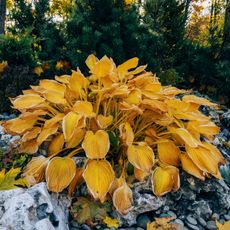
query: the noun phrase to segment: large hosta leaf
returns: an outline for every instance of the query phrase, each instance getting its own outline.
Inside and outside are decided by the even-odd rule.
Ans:
[[[88,188],[91,193],[95,199],[99,199],[102,203],[105,199],[105,197],[110,188],[111,185],[114,179],[114,172],[109,162],[105,160],[90,160],[88,163],[83,175],[84,178],[86,182]]]
[[[158,143],[157,148],[158,146],[158,157],[161,162],[171,165],[175,166],[179,166],[180,162],[180,149],[173,143],[175,142],[169,141],[165,141],[167,142],[162,142]]]
[[[34,94],[28,94],[26,95],[21,95],[16,98],[17,99],[12,100],[12,103],[15,109],[26,109],[35,107],[45,101],[45,99],[38,95]]]
[[[110,144],[109,137],[108,133],[103,130],[98,130],[95,134],[91,131],[87,131],[84,139],[82,144],[82,148],[83,148],[85,152],[87,157],[91,159],[100,159],[105,157],[110,147]]]
[[[53,155],[61,151],[64,145],[64,137],[63,133],[56,135],[52,140],[50,143],[49,147],[48,148],[48,152],[49,156]]]
[[[37,139],[37,142],[40,144],[44,141],[50,136],[56,133],[58,129],[59,125],[57,124],[55,124],[46,128],[43,128]]]
[[[93,107],[91,103],[86,101],[78,101],[74,104],[73,108],[75,112],[86,117],[94,117],[96,115],[93,111]]]
[[[179,189],[180,185],[179,170],[175,167],[171,166],[167,166],[165,167],[158,167],[153,171],[152,178],[152,187],[153,191],[156,196],[161,196],[171,191],[176,191]]]
[[[47,185],[49,190],[53,192],[60,192],[68,186],[71,182],[75,175],[76,171],[76,167],[75,163],[73,159],[68,157],[56,157],[51,160],[47,166],[45,174]]]
[[[75,129],[77,126],[82,116],[77,114],[73,112],[69,112],[63,119],[62,124],[63,133],[66,141],[68,142],[71,138]]]
[[[142,142],[137,145],[132,145],[128,147],[127,154],[129,162],[139,169],[146,172],[150,172],[150,171],[154,164],[154,155],[153,151],[147,144]]]

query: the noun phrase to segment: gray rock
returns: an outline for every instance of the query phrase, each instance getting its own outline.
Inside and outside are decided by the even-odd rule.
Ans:
[[[167,214],[172,217],[175,218],[177,218],[177,215],[172,211],[168,211]]]
[[[219,220],[219,214],[215,213],[212,215],[212,219]]]
[[[141,214],[143,215],[138,216],[137,221],[137,226],[145,229],[147,226],[147,224],[151,222],[151,221],[150,217],[145,214]]]
[[[84,224],[82,226],[81,224],[81,229],[84,230],[91,230],[91,229],[88,225]]]
[[[198,230],[200,230],[198,226],[193,225],[187,222],[186,224],[188,228],[189,226],[189,229]]]
[[[230,215],[226,214],[227,215],[224,215],[225,220],[230,220]]]
[[[184,222],[183,221],[179,219],[175,219],[174,222],[180,225],[184,226]]]
[[[189,223],[193,225],[197,225],[197,223],[196,219],[192,218],[194,217],[188,216],[187,215],[186,219]]]
[[[199,217],[201,218],[198,218],[198,221],[200,224],[201,225],[204,227],[205,227],[207,223],[206,222],[203,218]]]
[[[7,191],[0,191],[0,210],[5,210],[1,212],[0,219],[0,229],[4,229],[6,227],[7,229],[28,230],[54,230],[68,230],[68,209],[70,202],[65,198],[60,195],[58,199],[54,194],[50,195],[47,190],[46,183],[40,183],[28,189],[23,189],[19,188]]]
[[[216,230],[217,228],[215,221],[208,221],[206,227],[207,229],[212,230]]]

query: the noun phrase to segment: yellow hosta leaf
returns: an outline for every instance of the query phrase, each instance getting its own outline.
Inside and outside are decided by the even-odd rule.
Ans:
[[[175,166],[179,166],[180,162],[180,149],[171,141],[167,141],[166,139],[166,142],[162,142],[158,143],[157,147],[158,149],[158,157],[161,162],[171,165]]]
[[[125,75],[128,71],[130,69],[136,68],[138,64],[138,61],[139,59],[135,57],[133,58],[128,60],[122,64],[117,67],[118,72],[120,80],[121,78],[122,80],[125,76]]]
[[[63,75],[61,76],[55,76],[55,80],[61,83],[63,83],[68,84],[70,79],[70,76],[68,75]]]
[[[120,134],[120,136],[122,140],[127,146],[131,146],[134,140],[134,134],[131,126],[127,121],[125,124],[121,124],[119,128]]]
[[[138,67],[134,70],[133,71],[129,71],[129,75],[134,75],[138,74],[142,72],[146,69],[147,65],[143,65],[145,66],[140,66]]]
[[[190,158],[198,168],[207,173],[209,173],[216,177],[220,179],[219,175],[218,162],[212,155],[208,149],[202,147],[192,148],[187,146],[186,149],[187,153]]]
[[[17,99],[12,100],[12,103],[15,109],[26,109],[33,108],[42,103],[46,100],[40,96],[36,94],[27,94],[25,95],[21,95],[16,98]]]
[[[179,170],[175,167],[171,166],[167,166],[165,167],[158,167],[153,171],[152,178],[152,185],[153,193],[157,196],[161,196],[171,191],[176,191],[179,189],[180,185]]]
[[[138,89],[134,89],[134,90],[130,92],[128,96],[125,100],[126,102],[130,104],[134,104],[136,105],[140,104],[142,96],[142,94],[140,90]]]
[[[32,139],[36,138],[41,131],[41,128],[39,127],[33,127],[32,129],[28,131],[23,135],[21,140],[23,141],[21,142],[25,142]]]
[[[67,147],[69,148],[73,148],[79,145],[82,141],[85,135],[86,131],[84,128],[75,128],[73,132],[72,137],[70,139],[66,144]]]
[[[49,147],[48,148],[48,155],[50,156],[55,154],[61,151],[64,145],[64,137],[63,133],[56,135],[52,140],[50,143]]]
[[[105,56],[96,63],[94,68],[92,69],[91,70],[92,74],[96,75],[99,78],[105,77],[105,76],[110,74],[113,68],[113,65],[110,59],[106,56]]]
[[[140,181],[144,181],[145,178],[151,174],[145,171],[143,171],[135,167],[134,168],[134,175],[136,179]]]
[[[44,71],[42,67],[40,66],[36,66],[38,67],[35,67],[33,71],[36,75],[40,76]]]
[[[28,181],[27,183],[26,179],[21,178],[19,179],[15,179],[21,171],[21,169],[19,168],[12,168],[6,173],[5,174],[5,170],[0,171],[0,190],[8,190],[12,189],[17,188],[17,184],[18,185],[26,187],[28,186]]]
[[[76,187],[84,181],[83,176],[84,168],[76,168],[76,172],[74,177],[69,186],[68,191],[68,197],[72,197],[73,194]]]
[[[150,172],[154,164],[154,154],[152,149],[145,143],[140,143],[137,145],[132,145],[128,147],[127,154],[129,162],[139,169],[146,172]]]
[[[28,111],[22,113],[19,117],[20,118],[24,120],[27,120],[28,122],[29,119],[38,118],[38,116],[42,116],[47,114],[48,112],[44,110],[40,109],[35,108],[37,109],[36,110],[29,112],[31,111],[26,112]]]
[[[56,91],[46,90],[45,91],[43,94],[44,98],[48,101],[52,103],[59,104],[66,104],[67,102],[65,98],[64,99],[64,95],[61,91],[61,93]]]
[[[198,168],[190,158],[187,153],[183,153],[185,154],[181,154],[180,157],[182,165],[183,170],[192,175],[204,181],[205,179],[204,172]]]
[[[77,113],[86,117],[94,117],[96,115],[93,111],[93,107],[91,103],[87,101],[78,101],[74,104],[73,109],[73,110]]]
[[[149,109],[156,111],[160,111],[159,110],[163,112],[167,112],[168,108],[167,109],[167,104],[165,104],[165,103],[158,100],[148,99],[144,99],[142,102],[143,105]]]
[[[216,225],[218,230],[229,230],[230,228],[230,220],[224,222],[224,224],[222,224],[216,220]]]
[[[62,120],[65,115],[66,114],[60,113],[59,113],[50,119],[45,121],[44,126],[44,128],[47,128],[56,124],[60,121]]]
[[[111,217],[106,216],[103,220],[103,221],[107,226],[109,228],[118,228],[119,226],[119,220],[110,218]]]
[[[57,132],[59,125],[57,124],[55,124],[46,128],[43,128],[37,139],[37,142],[40,144],[45,141],[48,137],[56,133],[57,133]]]
[[[39,85],[41,87],[47,90],[48,91],[53,91],[61,94],[64,95],[65,89],[66,88],[65,85],[62,84],[57,82],[58,81],[52,80],[40,80]]]
[[[169,131],[174,134],[178,135],[183,141],[186,144],[191,147],[196,147],[201,143],[193,137],[189,132],[189,131],[184,128],[169,128]]]
[[[131,209],[133,201],[132,195],[132,191],[129,187],[125,181],[121,186],[116,189],[113,194],[113,204],[117,211],[122,215],[123,215],[127,214],[130,209]]]
[[[110,125],[111,125],[113,121],[113,117],[112,115],[106,116],[104,116],[100,114],[96,117],[97,123],[101,129],[105,129]]]
[[[86,60],[86,63],[87,67],[91,70],[93,70],[95,66],[98,61],[98,59],[94,56],[96,55],[91,54],[91,56],[90,54]]]
[[[62,124],[63,133],[66,141],[68,142],[71,138],[75,129],[77,126],[82,116],[77,114],[73,112],[69,112],[63,119]]]
[[[105,160],[90,160],[88,163],[86,168],[83,174],[83,176],[86,182],[88,188],[91,193],[95,199],[99,199],[102,202],[104,202],[106,194],[107,194],[114,179],[114,172],[109,162]]]
[[[222,165],[226,163],[226,161],[221,153],[215,146],[210,143],[206,142],[202,142],[203,146],[209,150],[210,150],[210,152],[213,157],[218,163],[218,164],[222,164]]]
[[[23,133],[24,132],[33,128],[37,120],[38,119],[27,119],[29,120],[18,118],[14,118],[16,119],[9,120],[4,123],[3,124],[4,127],[7,131],[12,132],[19,134]]]
[[[195,96],[196,95],[186,95],[184,96],[183,96],[182,100],[187,103],[193,103],[199,105],[203,105],[215,107],[218,105],[214,103],[213,103],[208,100],[204,98]]]
[[[202,121],[192,120],[194,121],[189,121],[187,127],[188,131],[190,129],[195,131],[199,133],[204,135],[204,136],[208,138],[213,136],[219,133],[220,130],[221,129],[212,122],[210,121]]]
[[[103,130],[98,130],[95,134],[91,131],[87,131],[84,139],[82,144],[82,148],[83,148],[85,152],[87,157],[91,159],[99,159],[104,158],[109,150],[110,146],[110,142],[108,133]]]
[[[25,142],[22,142],[19,148],[19,153],[24,153],[33,154],[37,152],[39,147],[39,144],[36,139],[32,139]]]
[[[82,93],[81,89],[86,89],[89,84],[89,83],[88,79],[83,76],[85,75],[83,75],[78,71],[72,71],[72,74],[69,80],[69,86],[72,91],[76,93]]]
[[[53,192],[60,192],[64,189],[70,184],[74,177],[76,172],[76,167],[75,163],[73,159],[68,157],[54,157],[49,163],[47,166],[45,174],[48,189]]]
[[[27,165],[24,171],[23,175],[28,181],[30,185],[33,185],[40,182],[44,179],[45,171],[47,165],[49,161],[49,159],[43,156],[38,156],[40,157],[33,157],[32,159]]]

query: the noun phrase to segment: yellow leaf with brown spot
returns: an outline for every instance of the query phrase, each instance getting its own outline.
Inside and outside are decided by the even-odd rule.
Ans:
[[[191,147],[196,147],[200,144],[202,144],[192,136],[189,132],[189,131],[184,128],[169,128],[169,131],[174,134],[178,135],[180,139],[182,139],[184,143]]]
[[[107,194],[114,179],[114,172],[109,162],[105,160],[89,160],[89,161],[85,170],[83,174],[84,179],[85,179],[88,189],[95,199],[99,199],[102,202],[104,202],[106,194]]]
[[[185,154],[181,154],[180,157],[183,170],[192,175],[204,181],[205,179],[204,173],[201,169],[200,170],[197,166],[190,158],[187,153],[183,153]]]
[[[74,131],[78,124],[80,119],[81,119],[82,116],[77,114],[73,112],[69,112],[63,119],[62,124],[63,133],[66,141],[68,142],[72,137]]]
[[[152,187],[153,193],[157,196],[161,196],[171,191],[176,191],[179,189],[180,185],[179,170],[175,167],[171,166],[168,166],[164,167],[158,167],[153,171],[151,181],[152,179]]]
[[[134,168],[134,175],[136,179],[140,181],[144,181],[146,177],[150,175],[151,174],[145,171],[143,171],[135,167]]]
[[[175,166],[179,166],[180,162],[180,149],[175,145],[173,141],[169,141],[167,140],[164,142],[159,142],[157,145],[158,153],[158,157],[161,162],[171,165]]]
[[[32,139],[36,138],[41,131],[41,128],[39,127],[33,127],[33,128],[25,133],[24,134],[22,137],[22,142],[25,142]]]
[[[209,173],[216,177],[220,179],[219,177],[218,160],[215,159],[210,152],[210,150],[206,150],[208,149],[202,147],[192,148],[188,146],[186,148],[187,153],[190,158],[199,169],[207,173]]]
[[[119,126],[120,136],[120,137],[124,143],[128,146],[131,146],[134,140],[134,133],[131,126],[128,122],[126,122],[124,123]]]
[[[113,199],[113,204],[117,211],[122,215],[124,215],[128,213],[132,206],[133,200],[132,195],[132,191],[129,187],[125,181],[123,184],[114,191],[112,199]]]
[[[87,131],[83,141],[82,144],[82,148],[83,148],[85,152],[87,157],[91,159],[100,159],[105,157],[109,150],[110,146],[110,142],[108,133],[103,130],[98,130],[95,134],[91,131]]]
[[[77,113],[86,117],[95,117],[96,114],[93,111],[93,107],[91,103],[87,101],[78,101],[74,104],[73,109],[76,113]]]
[[[70,184],[74,177],[76,172],[76,167],[75,163],[73,159],[68,157],[54,157],[49,163],[47,166],[46,170],[45,175],[46,180],[48,189],[53,192],[60,192],[62,191]]]
[[[37,139],[37,141],[39,144],[39,145],[43,142],[50,136],[56,133],[57,133],[57,132],[59,125],[57,124],[55,124],[46,128],[43,128]]]
[[[99,114],[96,118],[97,123],[101,129],[106,129],[108,126],[112,124],[113,120],[113,116],[112,115],[106,116],[102,116],[104,115]]]
[[[32,159],[27,165],[24,171],[23,175],[28,181],[30,185],[33,185],[40,182],[44,179],[45,171],[47,165],[50,159],[43,156],[38,156],[40,157],[33,157]]]
[[[63,133],[56,135],[52,140],[49,145],[48,150],[48,155],[51,156],[61,151],[64,145],[64,137]]]
[[[28,94],[24,95],[21,95],[17,97],[15,97],[17,98],[11,101],[15,109],[20,109],[18,110],[25,109],[33,108],[42,103],[46,100],[40,96],[36,94]]]
[[[22,142],[20,146],[19,147],[19,153],[24,153],[33,154],[37,152],[39,147],[39,144],[36,139],[31,139],[33,140],[29,140],[25,142]]]
[[[3,73],[8,65],[7,61],[4,61],[0,63],[0,74]]]
[[[137,145],[132,145],[128,147],[127,154],[129,162],[137,168],[141,170],[146,172],[150,172],[154,164],[154,155],[153,151],[146,143],[142,142]]]

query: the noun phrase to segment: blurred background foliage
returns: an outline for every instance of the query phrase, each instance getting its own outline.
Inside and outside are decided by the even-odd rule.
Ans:
[[[170,84],[185,88],[191,88],[207,94],[214,99],[229,105],[230,85],[230,0],[90,0],[1,0],[0,7],[0,61],[7,61],[8,65],[5,71],[0,72],[0,85],[1,101],[0,112],[10,111],[10,107],[7,98],[15,96],[30,85],[43,78],[52,78],[56,75],[69,73],[78,67],[86,73],[85,58],[92,53],[99,57],[106,55],[113,58],[116,63],[120,63],[127,59],[135,56],[139,57],[141,64],[148,64],[148,69],[156,73],[164,85]]]

